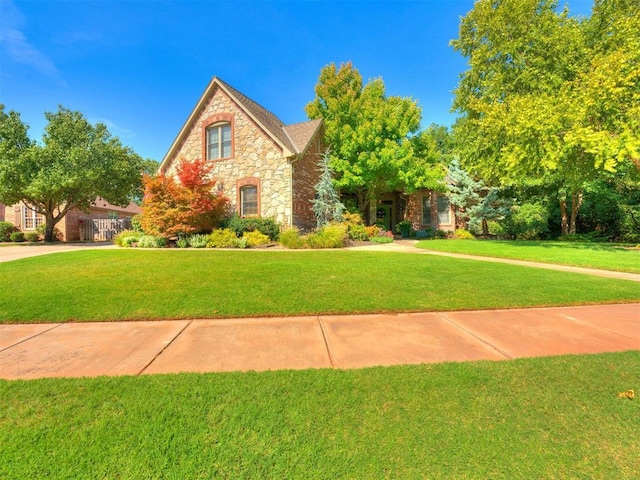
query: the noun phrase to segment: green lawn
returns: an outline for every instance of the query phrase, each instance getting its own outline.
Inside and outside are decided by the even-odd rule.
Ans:
[[[558,242],[546,241],[505,241],[483,240],[430,240],[417,242],[416,247],[428,250],[530,261],[627,272],[640,273],[640,249],[615,244]]]
[[[398,311],[436,311],[466,309],[502,308],[640,301],[640,283],[508,265],[430,256],[399,253],[350,251],[280,251],[144,250],[122,249],[118,250],[90,250],[34,257],[0,264],[0,322],[40,322],[175,318],[230,317]]]
[[[0,381],[0,479],[185,478],[317,479],[442,478],[566,478],[611,479],[634,478],[640,470],[640,401],[617,398],[617,392],[633,388],[639,391],[640,351],[611,354],[557,357],[497,362],[457,363],[350,370],[326,370],[170,375],[76,379],[47,379],[28,381]]]

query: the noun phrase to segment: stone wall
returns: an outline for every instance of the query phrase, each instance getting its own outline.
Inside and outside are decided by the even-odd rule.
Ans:
[[[293,225],[304,230],[309,230],[315,228],[317,223],[312,207],[311,201],[315,196],[315,187],[319,181],[320,175],[318,163],[325,150],[323,139],[323,132],[322,130],[317,133],[316,138],[312,141],[303,157],[293,163]]]
[[[206,158],[205,143],[206,127],[218,121],[228,121],[232,128],[232,157],[212,161],[214,176],[222,193],[230,200],[233,210],[239,213],[239,187],[238,180],[242,180],[246,186],[248,178],[254,178],[253,184],[258,185],[260,216],[272,218],[284,225],[290,225],[292,220],[292,197],[291,182],[292,170],[290,162],[284,157],[282,149],[246,115],[242,109],[220,89],[216,89],[210,100],[197,113],[197,119],[173,157],[169,159],[167,174],[175,174],[177,163],[183,158],[187,161]]]

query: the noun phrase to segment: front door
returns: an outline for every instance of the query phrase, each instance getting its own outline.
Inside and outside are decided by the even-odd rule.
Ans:
[[[377,205],[376,210],[376,220],[375,224],[380,227],[388,231],[391,231],[392,221],[392,205],[383,203]]]

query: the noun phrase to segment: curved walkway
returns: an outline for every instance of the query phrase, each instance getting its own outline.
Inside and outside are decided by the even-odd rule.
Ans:
[[[390,244],[361,246],[349,248],[361,250],[399,252],[418,254],[425,254],[489,262],[500,263],[553,270],[592,275],[596,276],[634,281],[640,282],[640,274],[578,267],[547,263],[534,262],[502,258],[444,252],[425,249],[415,248],[416,240],[397,240]]]

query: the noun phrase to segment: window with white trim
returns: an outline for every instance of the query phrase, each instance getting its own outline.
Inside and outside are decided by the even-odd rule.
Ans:
[[[249,216],[258,216],[258,190],[257,186],[253,185],[248,185],[240,188],[240,214],[242,217]]]
[[[22,218],[21,225],[22,230],[34,230],[41,226],[44,222],[44,217],[33,209],[23,204],[22,209]]]
[[[207,160],[214,160],[224,158],[228,158],[232,156],[232,135],[230,123],[218,123],[211,126],[206,129],[206,140]]]

